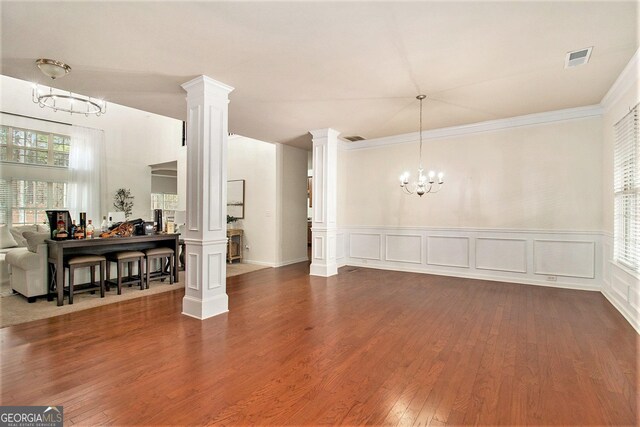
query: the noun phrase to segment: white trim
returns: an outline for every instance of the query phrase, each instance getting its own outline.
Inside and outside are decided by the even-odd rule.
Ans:
[[[601,291],[600,287],[596,285],[591,285],[569,282],[556,283],[522,278],[515,279],[497,275],[483,274],[467,273],[463,271],[427,271],[421,268],[403,266],[369,265],[365,263],[350,262],[344,265],[349,266],[374,269],[407,272],[418,273],[441,276],[454,277],[510,283],[541,286],[565,289],[571,289],[593,291]]]
[[[602,294],[609,302],[627,321],[634,329],[640,336],[640,321],[633,316],[627,309],[624,304],[619,303],[618,299],[615,296],[605,289],[601,289]]]
[[[345,235],[344,247],[346,256],[339,265],[353,265],[394,270],[477,278],[577,289],[601,289],[603,285],[603,271],[602,254],[603,240],[602,233],[596,232],[582,233],[565,230],[537,232],[530,230],[497,230],[462,228],[449,228],[411,227],[411,234],[422,235],[423,243],[420,248],[421,262],[409,266],[402,262],[385,259],[367,259],[352,257],[351,239],[353,235],[364,234],[378,235],[379,239],[369,251],[385,253],[386,236],[398,234],[397,227],[351,227],[345,226],[338,230]],[[535,240],[550,240],[562,242],[577,241],[593,244],[594,258],[580,258],[571,260],[580,271],[593,271],[593,277],[584,277],[571,274],[548,274],[555,278],[546,278],[536,273],[534,268],[535,254],[533,248]],[[526,245],[524,256],[526,257],[526,271],[503,271],[499,269],[477,268],[476,263],[479,248],[476,244],[477,239],[493,239],[524,240]],[[448,259],[429,259],[428,241],[436,237],[463,239],[468,243],[459,247],[451,247],[447,257],[456,262],[442,262]],[[484,249],[482,255],[491,261],[497,255]],[[416,260],[418,248],[414,248],[416,252],[411,258]],[[464,260],[467,262],[457,262],[457,260]]]
[[[410,231],[419,232],[423,231],[434,232],[456,232],[465,233],[469,232],[478,233],[497,233],[520,234],[562,234],[575,235],[573,234],[599,236],[605,234],[600,231],[560,230],[542,229],[518,229],[500,228],[501,229],[492,228],[454,227],[405,226],[359,225],[346,225],[338,228],[341,230],[347,229],[352,230],[373,230],[384,229],[390,231]]]
[[[628,92],[629,88],[638,81],[638,76],[640,72],[639,67],[639,56],[640,48],[634,54],[609,90],[602,99],[600,103],[604,109],[606,111],[610,110],[624,94]]]
[[[608,262],[619,269],[637,280],[640,280],[640,273],[630,269],[630,268],[620,263],[614,259],[609,259]]]
[[[450,127],[423,131],[423,140],[447,138],[519,127],[536,125],[561,121],[598,117],[602,115],[604,110],[600,104],[588,106],[525,115]],[[351,150],[366,149],[384,146],[417,142],[418,138],[418,132],[353,142],[344,144],[343,150]]]
[[[268,267],[272,267],[272,268],[277,266],[276,263],[270,262],[257,261],[245,259],[243,259],[243,263],[255,265]]]
[[[303,262],[310,262],[309,258],[305,256],[305,257],[292,260],[284,261],[276,263],[275,263],[274,267],[283,267],[285,266]]]

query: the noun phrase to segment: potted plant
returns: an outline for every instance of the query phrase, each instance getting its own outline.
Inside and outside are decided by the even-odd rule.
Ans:
[[[227,223],[228,227],[230,224],[231,226],[227,228],[233,228],[233,223],[238,220],[238,218],[227,214]]]

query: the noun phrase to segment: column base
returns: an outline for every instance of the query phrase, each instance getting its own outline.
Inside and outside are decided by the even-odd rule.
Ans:
[[[337,264],[328,265],[322,264],[316,264],[312,263],[310,266],[310,272],[309,274],[313,276],[328,277],[338,274],[337,268]]]
[[[183,299],[183,309],[182,314],[202,320],[221,314],[228,312],[228,297],[226,293],[204,300],[186,295]]]

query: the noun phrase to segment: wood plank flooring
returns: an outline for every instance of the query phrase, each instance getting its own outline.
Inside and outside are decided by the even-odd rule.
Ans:
[[[307,263],[280,268],[263,270],[227,279],[230,312],[201,322],[180,314],[183,291],[174,291],[1,329],[1,405],[64,405],[65,425],[323,425],[638,425],[638,335],[600,293],[347,267],[340,270],[340,275],[327,279],[308,276]]]

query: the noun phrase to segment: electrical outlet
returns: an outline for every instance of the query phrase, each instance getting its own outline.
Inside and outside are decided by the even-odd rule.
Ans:
[[[556,282],[557,280],[557,276],[553,275],[549,275],[551,276],[546,276],[546,281],[552,282]]]

